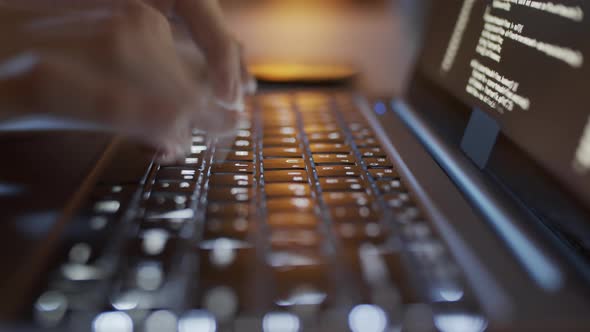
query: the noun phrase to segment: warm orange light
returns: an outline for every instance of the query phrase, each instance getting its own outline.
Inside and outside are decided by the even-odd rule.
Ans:
[[[271,62],[269,63],[260,63],[251,65],[250,70],[257,78],[265,81],[278,82],[311,81],[315,81],[342,80],[351,78],[357,73],[351,66],[341,65],[289,63]]]

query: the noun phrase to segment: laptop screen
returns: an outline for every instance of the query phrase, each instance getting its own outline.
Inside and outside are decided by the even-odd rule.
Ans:
[[[590,202],[590,20],[590,2],[581,0],[538,1],[532,0],[450,0],[446,1],[433,1],[429,29],[420,65],[421,70],[430,78],[469,105],[485,110],[498,121],[504,134],[569,188],[589,206]]]

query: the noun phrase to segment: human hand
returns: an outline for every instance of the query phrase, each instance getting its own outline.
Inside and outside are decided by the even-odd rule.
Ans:
[[[169,16],[177,16],[184,22],[191,34],[196,44],[203,52],[205,56],[210,76],[213,83],[215,96],[222,107],[230,109],[243,110],[243,94],[253,94],[256,89],[256,81],[248,72],[243,55],[243,49],[228,28],[223,17],[222,11],[217,0],[145,0]]]
[[[203,63],[183,61],[178,55],[168,20],[160,13],[139,1],[128,0],[109,6],[102,6],[80,11],[66,10],[15,10],[5,9],[0,11],[0,40],[4,41],[0,47],[0,109],[19,114],[51,113],[59,116],[92,121],[108,126],[159,148],[168,159],[180,157],[189,146],[191,129],[195,127],[218,132],[231,129],[237,113],[226,109],[214,109],[211,84],[207,81]]]

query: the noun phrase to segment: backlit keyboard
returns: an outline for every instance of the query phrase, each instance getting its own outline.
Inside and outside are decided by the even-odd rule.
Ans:
[[[62,243],[62,251],[31,307],[32,316],[38,325],[82,331],[316,331],[378,331],[415,326],[450,331],[448,323],[459,314],[477,321],[476,308],[457,267],[420,208],[352,96],[344,92],[296,91],[260,94],[247,102],[247,115],[232,138],[215,139],[198,130],[193,133],[191,155],[176,165],[152,165],[141,188],[132,185],[98,186],[82,211],[71,223]]]

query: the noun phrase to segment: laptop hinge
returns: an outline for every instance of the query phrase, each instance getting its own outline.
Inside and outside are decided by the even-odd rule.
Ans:
[[[482,110],[476,108],[472,112],[468,124],[466,128],[460,145],[463,152],[481,169],[485,168],[493,149],[500,131],[500,127],[497,121]]]

